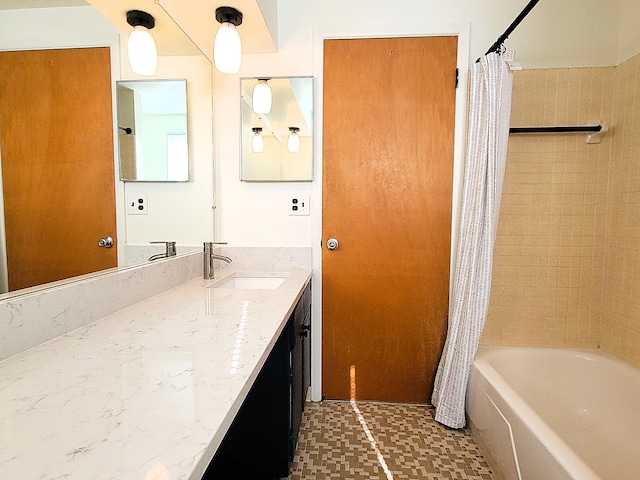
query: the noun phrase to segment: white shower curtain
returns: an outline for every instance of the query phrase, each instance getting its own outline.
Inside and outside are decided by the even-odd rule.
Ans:
[[[493,254],[506,159],[511,101],[512,77],[508,62],[514,57],[511,51],[487,54],[474,64],[472,74],[467,150],[465,166],[462,207],[453,292],[447,337],[437,371],[432,398],[432,403],[436,409],[435,420],[454,429],[465,427],[465,395],[471,364],[474,358],[485,321],[490,295]]]

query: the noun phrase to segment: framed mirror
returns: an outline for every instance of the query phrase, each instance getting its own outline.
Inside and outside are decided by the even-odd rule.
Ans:
[[[189,158],[187,116],[187,102],[186,79],[177,80],[141,80],[117,82],[117,109],[120,179],[124,181],[169,182],[189,182]]]
[[[241,139],[241,168],[240,176],[242,181],[259,182],[313,181],[313,77],[281,77],[279,78],[241,78],[241,110],[242,114]],[[271,104],[268,110],[259,108],[260,100],[256,94],[260,89],[271,93]]]

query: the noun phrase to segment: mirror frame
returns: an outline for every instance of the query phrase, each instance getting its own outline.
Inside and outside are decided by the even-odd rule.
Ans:
[[[239,175],[241,181],[250,183],[301,182],[312,182],[314,178],[314,143],[315,137],[314,118],[315,86],[314,77],[310,75],[302,76],[240,77],[240,89],[241,93],[240,104],[241,111],[240,120],[240,156]],[[249,128],[245,123],[261,128],[270,132],[269,138],[277,137],[284,138],[283,132],[290,126],[301,128],[296,125],[284,124],[282,120],[278,121],[275,117],[273,110],[268,114],[255,114],[252,110],[252,92],[243,89],[249,82],[255,83],[260,79],[266,79],[270,82],[274,81],[295,79],[309,81],[308,101],[309,105],[308,111],[300,111],[300,102],[292,90],[291,94],[298,106],[297,115],[300,119],[294,122],[299,123],[304,121],[303,129],[309,132],[307,146],[305,147],[308,153],[306,160],[309,164],[304,166],[309,172],[308,176],[293,176],[289,178],[277,178],[267,175],[262,178],[255,176],[249,178],[246,174],[247,167],[245,163],[245,149],[250,148],[252,135]],[[246,122],[244,113],[247,108],[251,110],[251,116],[259,118],[254,122]],[[278,92],[272,88],[274,106],[278,101]],[[279,162],[282,166],[283,154],[278,158],[268,157],[274,162]],[[280,130],[274,135],[274,130]],[[275,122],[270,122],[273,117]]]

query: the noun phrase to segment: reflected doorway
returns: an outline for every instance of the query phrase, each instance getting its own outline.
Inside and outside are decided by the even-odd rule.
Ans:
[[[0,52],[0,141],[6,234],[8,289],[12,291],[117,266],[114,172],[114,156],[110,49],[106,47]],[[97,243],[108,235],[115,241],[111,248],[101,248]]]

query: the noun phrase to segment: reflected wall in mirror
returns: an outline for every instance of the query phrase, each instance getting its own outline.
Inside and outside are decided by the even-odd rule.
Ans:
[[[117,81],[117,107],[120,171],[120,178],[125,181],[184,182],[189,180],[186,79],[172,80]]]
[[[242,111],[241,150],[241,180],[269,182],[284,181],[313,181],[313,77],[295,77],[265,78],[272,94],[271,111],[265,114],[255,112],[253,98],[255,85],[266,77],[241,79]]]

